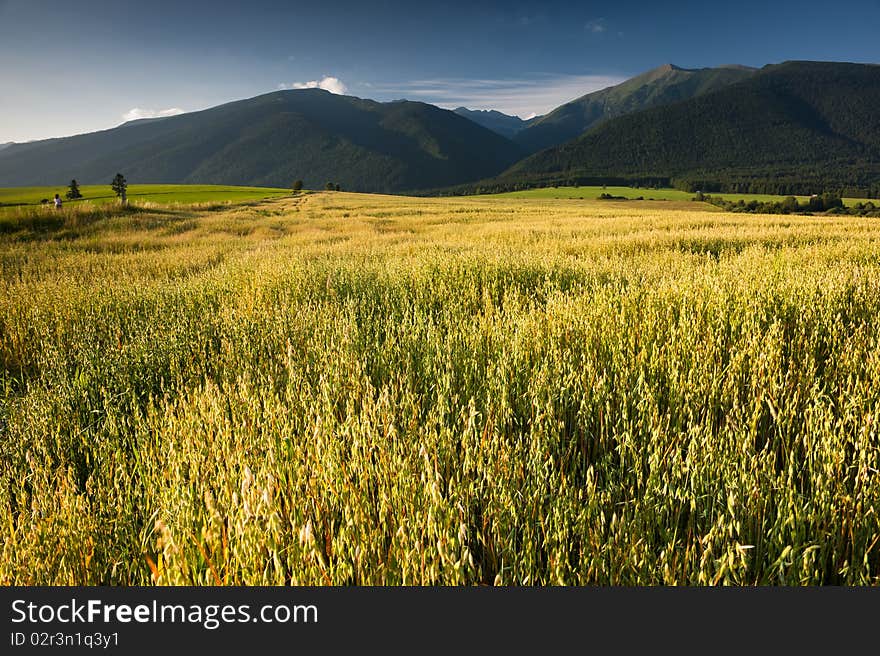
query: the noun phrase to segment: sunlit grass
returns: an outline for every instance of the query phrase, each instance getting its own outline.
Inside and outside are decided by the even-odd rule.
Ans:
[[[130,184],[127,189],[127,198],[135,202],[188,203],[219,202],[233,201],[237,202],[290,195],[290,189],[218,185],[180,185]],[[60,196],[64,204],[77,204],[86,201],[96,204],[117,202],[117,198],[108,181],[105,185],[80,185],[79,189],[83,198],[71,202],[65,197],[68,190],[67,184],[50,187],[36,187],[0,188],[0,206],[40,205],[42,199],[52,200],[57,192]]]
[[[46,225],[14,224],[0,234],[0,487],[0,581],[27,584],[874,584],[880,583],[880,436],[880,221],[853,217],[755,216],[706,211],[698,204],[580,203],[491,198],[425,199],[321,193],[248,205],[135,208],[128,213],[98,212]]]

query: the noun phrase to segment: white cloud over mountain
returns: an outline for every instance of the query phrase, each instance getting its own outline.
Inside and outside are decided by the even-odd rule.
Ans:
[[[152,109],[145,109],[136,107],[123,114],[122,118],[124,122],[142,119],[168,117],[178,115],[184,113],[183,109],[176,107],[158,110]]]
[[[290,84],[280,84],[278,89],[304,89],[317,88],[325,90],[338,95],[342,95],[346,93],[347,87],[338,77],[326,76],[319,80],[314,80],[306,82],[297,82]]]

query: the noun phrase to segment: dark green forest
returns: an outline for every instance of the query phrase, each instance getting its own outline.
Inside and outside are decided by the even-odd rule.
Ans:
[[[748,78],[754,73],[755,69],[737,66],[696,69],[684,69],[668,63],[615,86],[590,93],[558,107],[547,115],[537,118],[513,136],[514,141],[530,153],[561,144],[577,137],[589,129],[613,118],[696,97],[725,87]]]
[[[561,146],[547,149],[517,163],[496,180],[484,182],[483,187],[513,188],[517,185],[583,184],[582,180],[663,181],[687,191],[792,194],[834,192],[848,196],[859,195],[876,197],[880,192],[880,66],[815,62],[791,62],[767,67],[743,81],[720,90],[684,101],[616,118]]]

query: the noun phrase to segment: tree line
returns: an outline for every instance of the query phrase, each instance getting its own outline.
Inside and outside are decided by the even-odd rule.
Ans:
[[[763,201],[753,200],[747,201],[740,199],[736,201],[726,200],[722,197],[697,192],[692,200],[706,202],[730,212],[765,214],[812,214],[816,213],[845,214],[876,217],[880,215],[880,203],[876,204],[870,201],[857,203],[850,207],[844,206],[842,199],[839,195],[827,192],[822,194],[813,195],[803,202],[798,201],[794,196],[788,196],[778,201]]]

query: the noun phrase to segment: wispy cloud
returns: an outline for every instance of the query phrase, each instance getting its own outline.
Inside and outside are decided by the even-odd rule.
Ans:
[[[473,79],[443,78],[418,80],[392,85],[374,84],[371,89],[375,94],[397,99],[402,98],[427,102],[450,109],[460,106],[476,109],[496,109],[505,113],[526,117],[544,114],[564,103],[591,92],[618,84],[627,78],[610,75],[537,75],[522,79]]]
[[[326,76],[319,80],[314,80],[306,82],[297,82],[290,84],[279,84],[277,89],[306,89],[317,88],[325,90],[335,94],[342,95],[346,93],[347,89],[346,85],[336,77]]]
[[[604,33],[607,29],[607,24],[604,18],[600,18],[602,17],[588,21],[583,28],[588,32],[595,34],[599,34]]]
[[[149,109],[145,109],[136,107],[123,114],[122,118],[124,122],[142,119],[166,117],[178,115],[184,113],[183,109],[175,107],[161,110]]]

